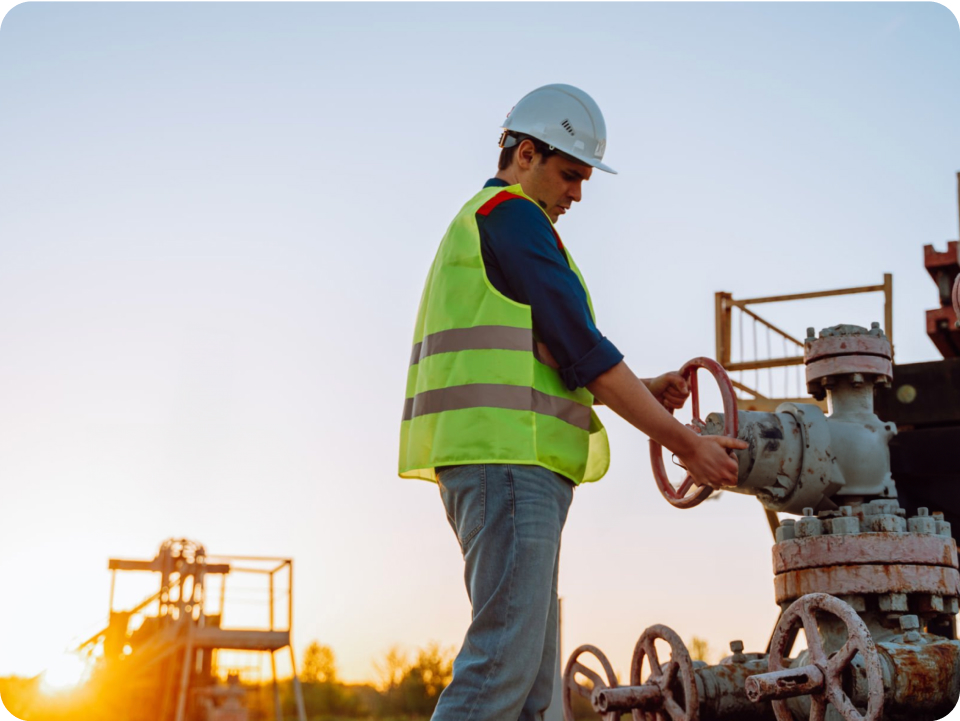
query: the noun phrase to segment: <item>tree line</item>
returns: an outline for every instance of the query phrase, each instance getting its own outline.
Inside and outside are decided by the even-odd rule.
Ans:
[[[347,684],[340,681],[334,650],[314,640],[305,650],[301,666],[300,678],[307,717],[312,721],[332,721],[342,719],[428,719],[433,712],[440,694],[452,678],[453,650],[433,643],[409,653],[397,647],[391,648],[374,666],[379,680],[378,684]],[[296,719],[296,703],[291,684],[284,684],[282,695],[283,714],[291,719]],[[268,692],[268,687],[263,687],[261,692]]]

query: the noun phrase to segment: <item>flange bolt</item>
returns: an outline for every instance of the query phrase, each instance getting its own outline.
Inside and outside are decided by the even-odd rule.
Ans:
[[[746,661],[746,657],[743,653],[744,645],[742,640],[734,640],[729,643],[730,649],[733,653],[732,661],[735,663],[742,663]]]
[[[915,643],[919,641],[921,637],[918,630],[920,626],[918,616],[910,614],[901,616],[899,620],[901,630],[905,631],[903,638],[904,642],[909,643]]]

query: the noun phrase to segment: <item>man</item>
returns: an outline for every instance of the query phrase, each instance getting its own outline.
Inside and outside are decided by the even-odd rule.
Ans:
[[[737,464],[725,450],[746,445],[734,439],[699,436],[675,420],[668,410],[681,407],[689,392],[677,372],[642,381],[629,370],[617,348],[597,331],[585,282],[552,225],[581,198],[581,189],[595,168],[614,173],[601,162],[606,144],[605,125],[598,106],[586,93],[569,85],[547,85],[521,99],[505,120],[498,173],[459,211],[443,239],[424,287],[416,326],[401,433],[400,476],[437,481],[448,519],[461,545],[473,619],[455,663],[452,682],[440,697],[433,721],[530,721],[541,718],[551,699],[557,648],[557,584],[560,538],[575,485],[602,478],[610,461],[605,430],[591,407],[599,401],[677,455],[698,481],[715,485],[736,483]]]

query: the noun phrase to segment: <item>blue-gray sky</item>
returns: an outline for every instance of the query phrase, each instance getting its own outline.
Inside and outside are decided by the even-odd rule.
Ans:
[[[37,672],[72,639],[95,627],[106,612],[108,556],[150,557],[168,535],[194,536],[214,552],[294,556],[298,651],[313,637],[333,646],[347,680],[373,677],[371,662],[393,644],[458,643],[469,617],[458,552],[433,485],[396,478],[396,449],[407,359],[423,279],[448,221],[495,170],[499,124],[521,95],[543,83],[564,82],[585,88],[604,111],[609,137],[605,159],[620,175],[594,174],[579,205],[557,225],[590,284],[600,326],[640,375],[653,375],[714,351],[713,293],[722,289],[743,297],[874,284],[894,272],[895,340],[900,363],[938,357],[924,330],[924,311],[939,302],[922,264],[922,246],[958,238],[956,171],[960,170],[960,31],[952,11],[936,3],[134,4],[18,4],[3,18],[0,41],[0,579],[30,584],[0,601],[0,674]],[[577,493],[563,543],[564,648],[595,642],[624,670],[635,638],[653,622],[707,638],[718,655],[734,637],[762,649],[775,620],[766,523],[755,500],[730,495],[686,513],[669,508],[654,489],[644,437],[607,413],[614,454],[609,477]],[[798,336],[808,327],[882,320],[881,300],[865,297],[769,308],[770,319]]]

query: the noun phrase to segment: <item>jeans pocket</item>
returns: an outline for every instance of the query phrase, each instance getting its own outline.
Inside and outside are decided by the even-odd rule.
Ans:
[[[457,537],[463,554],[466,554],[469,543],[484,527],[486,495],[486,465],[466,465],[446,468],[438,476],[438,483],[447,518]]]

